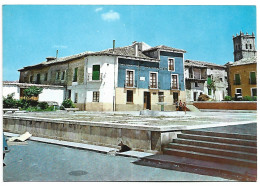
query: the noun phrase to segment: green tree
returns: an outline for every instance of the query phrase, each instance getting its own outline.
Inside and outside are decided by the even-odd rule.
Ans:
[[[25,99],[29,99],[33,97],[37,97],[38,95],[42,93],[43,88],[35,87],[37,86],[34,86],[30,87],[24,90],[24,96],[27,98]]]
[[[14,93],[10,93],[12,94],[8,94],[7,97],[3,97],[3,108],[17,108],[17,103],[16,105],[17,102],[14,98]]]

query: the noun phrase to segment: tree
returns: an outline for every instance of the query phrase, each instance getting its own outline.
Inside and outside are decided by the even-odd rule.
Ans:
[[[25,99],[29,99],[33,97],[37,97],[38,95],[42,93],[43,88],[35,87],[37,86],[34,86],[30,87],[24,90],[24,96],[27,98]]]
[[[213,99],[215,96],[216,86],[214,81],[211,81],[207,86],[207,88],[212,90],[213,92]]]

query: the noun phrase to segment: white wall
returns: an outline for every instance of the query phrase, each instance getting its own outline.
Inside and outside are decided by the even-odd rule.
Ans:
[[[5,98],[8,94],[15,93],[14,95],[14,99],[19,99],[20,97],[20,88],[16,85],[3,85],[3,95]]]
[[[60,106],[62,102],[63,102],[65,93],[63,89],[58,89],[44,88],[42,92],[39,96],[39,101],[54,101],[58,103]]]

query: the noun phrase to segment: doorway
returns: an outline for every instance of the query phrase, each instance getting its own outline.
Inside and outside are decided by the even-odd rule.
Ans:
[[[193,100],[196,101],[197,101],[197,92],[194,92],[193,95]]]
[[[173,92],[173,100],[174,104],[179,101],[178,97],[178,93],[177,92]]]
[[[151,110],[151,99],[150,92],[144,92],[144,110],[147,109]]]

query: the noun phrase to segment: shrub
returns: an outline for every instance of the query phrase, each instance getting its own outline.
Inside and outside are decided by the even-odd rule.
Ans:
[[[253,98],[250,96],[247,96],[243,97],[242,101],[253,101]]]
[[[210,99],[208,95],[202,94],[198,97],[198,101],[208,101]]]
[[[24,95],[25,97],[31,99],[29,98],[36,97],[41,93],[42,93],[43,88],[39,88],[35,86],[31,86],[33,87],[30,87],[24,90]]]
[[[257,101],[257,96],[253,96],[253,101]]]
[[[70,99],[67,99],[62,102],[62,106],[66,108],[75,108],[75,107],[73,103]]]
[[[21,108],[25,109],[29,107],[29,105],[27,101],[28,100],[22,99],[20,100],[18,100],[17,103],[17,107],[21,107]]]
[[[232,101],[232,97],[230,96],[225,96],[224,99],[226,101]]]
[[[47,102],[39,102],[38,105],[39,108],[43,110],[46,110],[49,106]]]
[[[17,108],[17,100],[14,99],[13,96],[14,98],[14,93],[10,93],[12,94],[8,94],[6,98],[4,96],[3,99],[3,108]]]

